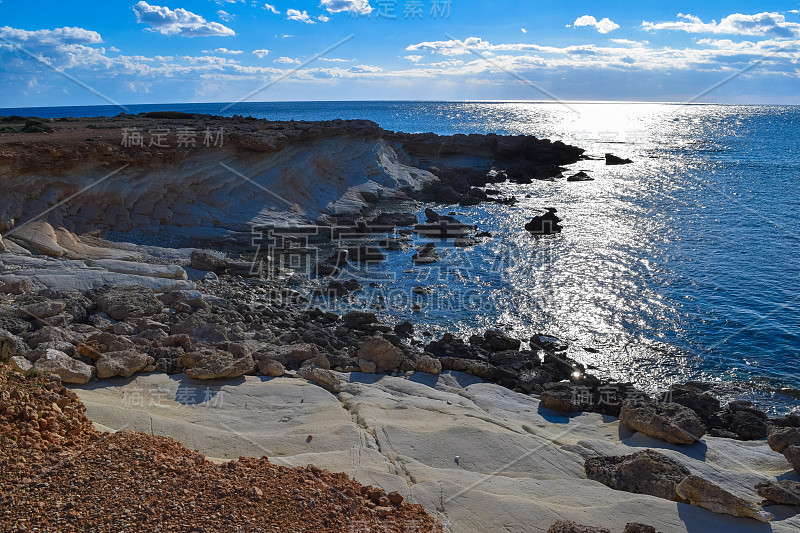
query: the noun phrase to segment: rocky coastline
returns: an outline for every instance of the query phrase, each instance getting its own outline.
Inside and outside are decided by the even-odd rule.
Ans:
[[[271,122],[243,117],[226,118],[165,113],[96,119],[71,119],[47,123],[47,130],[0,135],[0,179],[10,193],[0,201],[0,265],[0,361],[16,372],[52,376],[64,383],[83,387],[100,379],[112,383],[154,373],[207,381],[244,379],[250,376],[308,381],[335,395],[344,395],[355,375],[412,379],[417,375],[467,375],[535,401],[546,411],[571,418],[587,412],[619,419],[621,426],[679,448],[699,445],[708,438],[765,443],[786,460],[786,468],[800,474],[800,412],[772,418],[749,401],[719,402],[705,382],[674,384],[658,396],[649,395],[632,384],[598,379],[582,364],[566,356],[567,343],[544,334],[521,340],[496,329],[465,339],[449,334],[424,342],[417,336],[411,321],[387,322],[369,309],[336,314],[315,305],[315,298],[337,299],[362,289],[358,281],[337,276],[346,264],[369,264],[411,246],[408,235],[455,239],[455,245],[467,247],[492,235],[428,208],[425,221],[397,207],[409,202],[436,202],[469,206],[484,202],[512,204],[489,187],[494,182],[562,179],[565,165],[585,157],[582,149],[531,137],[390,133],[367,121]],[[773,519],[758,503],[744,500],[667,458],[594,455],[586,459],[585,476],[615,489],[703,507],[714,512],[764,521]],[[307,276],[285,269],[272,256],[258,266],[245,252],[256,227],[274,232],[313,228],[313,244],[330,250],[331,257],[311,264]],[[119,131],[190,128],[224,131],[220,146],[125,146]],[[773,480],[760,487],[757,493],[772,503],[796,506],[800,500],[798,483]],[[525,228],[535,237],[562,231],[555,209],[544,205]],[[418,269],[438,261],[435,242],[418,248],[412,262]],[[341,234],[379,236],[379,244],[338,245]],[[630,474],[648,470],[672,469],[674,475],[662,484]],[[113,171],[118,164],[126,169],[105,179],[97,167]],[[251,180],[263,180],[265,194],[255,194]],[[133,242],[113,242],[110,235],[128,234]],[[606,164],[631,163],[607,153]],[[80,194],[76,194],[100,176],[101,182]],[[569,524],[555,525],[553,531],[571,531]],[[574,182],[589,178],[585,173],[566,178]]]

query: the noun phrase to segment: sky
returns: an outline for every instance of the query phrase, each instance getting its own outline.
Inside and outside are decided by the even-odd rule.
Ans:
[[[504,0],[333,0],[256,2],[251,0],[131,0],[39,2],[0,0],[0,107],[150,103],[321,100],[609,100],[800,104],[800,1],[723,1],[655,3],[638,1],[513,2]]]

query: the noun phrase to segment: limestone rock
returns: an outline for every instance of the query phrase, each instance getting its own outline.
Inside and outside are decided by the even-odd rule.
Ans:
[[[101,379],[117,376],[125,377],[126,378],[154,363],[153,357],[134,351],[129,351],[104,352],[95,363],[97,370],[97,377]]]
[[[67,252],[64,248],[60,246],[55,232],[52,226],[48,223],[42,220],[36,220],[19,226],[12,231],[8,238],[36,251],[54,257],[63,257]]]
[[[20,338],[4,329],[0,329],[0,362],[8,361],[12,357],[25,357],[29,350],[28,345]]]
[[[381,337],[370,337],[363,342],[358,353],[359,358],[368,361],[375,362],[377,372],[384,372],[396,370],[405,357],[402,351],[387,340]]]
[[[436,375],[441,374],[442,370],[442,362],[430,356],[426,355],[421,355],[423,356],[418,357],[416,362],[415,371],[419,372],[423,372]]]
[[[153,290],[147,287],[133,285],[135,286],[114,286],[104,287],[93,292],[92,296],[100,310],[116,320],[122,320],[152,315],[160,312],[163,307],[162,303],[157,299]]]
[[[622,406],[620,414],[620,421],[632,429],[673,444],[691,444],[699,440],[705,433],[705,427],[702,421],[694,411],[681,405],[670,402],[647,402],[625,401]]]
[[[543,406],[552,410],[569,413],[582,411],[588,408],[589,404],[578,393],[578,389],[570,383],[564,382],[560,382],[555,384],[547,385],[545,389],[540,395],[540,399]]]
[[[29,281],[25,279],[21,280],[5,283],[0,287],[0,294],[20,295],[31,291],[31,285]]]
[[[597,481],[617,490],[640,494],[645,494],[683,503],[683,497],[676,494],[676,488],[680,482],[690,474],[689,470],[678,462],[659,452],[652,450],[645,450],[626,456],[607,456],[591,457],[585,460],[584,470],[588,478]]]
[[[779,428],[772,428],[767,438],[767,442],[772,450],[778,453],[783,453],[790,446],[800,446],[800,428],[790,427],[781,427]]]
[[[657,533],[656,529],[652,526],[642,524],[638,523],[627,523],[623,533]]]
[[[561,520],[552,525],[548,530],[547,533],[611,533],[609,529],[604,528],[580,525],[571,521]]]
[[[705,479],[695,475],[688,475],[676,488],[678,495],[686,500],[692,505],[702,507],[716,513],[731,515],[737,517],[748,517],[764,522],[768,522],[774,518],[772,514],[765,511],[759,506],[734,495],[715,484]]]
[[[60,351],[52,349],[48,349],[34,362],[34,369],[42,373],[50,373],[58,375],[64,383],[85,384],[95,375],[96,370],[94,367],[72,358],[66,354]]]
[[[272,359],[288,367],[300,367],[307,360],[315,359],[321,355],[317,346],[309,343],[300,343],[288,345],[272,347],[267,350],[263,350],[256,353],[254,357],[257,359]]]
[[[33,368],[33,364],[24,357],[18,356],[11,356],[8,361],[9,366],[14,370],[21,372],[27,372]]]
[[[34,318],[45,319],[55,316],[62,312],[66,307],[66,302],[59,300],[47,300],[19,307],[23,318],[30,317]]]
[[[209,271],[219,274],[224,273],[228,267],[228,261],[224,258],[218,256],[207,252],[195,250],[191,253],[190,260],[191,267],[198,270]]]
[[[284,375],[286,371],[283,364],[276,360],[267,358],[264,358],[257,361],[259,372],[261,374],[268,377],[280,377]]]
[[[341,382],[338,376],[332,371],[320,368],[316,368],[309,366],[305,366],[298,371],[298,375],[318,385],[332,393],[337,394],[342,390]]]
[[[800,506],[800,483],[789,480],[784,480],[780,481],[764,481],[757,484],[755,488],[760,496],[771,502],[778,504]]]
[[[784,455],[791,465],[796,472],[800,473],[800,446],[793,445],[788,447],[784,451]]]
[[[359,359],[358,364],[360,372],[367,374],[374,374],[377,370],[377,366],[375,362],[364,359]]]
[[[187,375],[192,378],[204,380],[226,378],[232,378],[239,377],[247,373],[252,372],[255,366],[254,360],[251,356],[247,356],[235,359],[229,354],[220,351],[219,357],[207,357],[200,360],[192,367],[187,370]]]

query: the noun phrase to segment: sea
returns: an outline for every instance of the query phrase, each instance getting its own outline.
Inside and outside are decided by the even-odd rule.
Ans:
[[[471,248],[455,248],[452,240],[437,242],[442,260],[429,268],[413,267],[408,252],[392,254],[379,268],[344,274],[361,280],[366,289],[345,306],[373,306],[379,312],[415,322],[423,342],[449,331],[465,338],[493,327],[523,340],[535,334],[553,335],[569,343],[569,355],[587,365],[597,375],[631,382],[653,393],[675,382],[702,381],[723,398],[750,398],[773,414],[800,406],[800,113],[800,106],[782,106],[604,102],[366,102],[239,103],[223,112],[221,103],[129,105],[129,113],[168,110],[286,120],[371,119],[387,130],[449,134],[488,133],[535,136],[577,145],[595,158],[610,153],[633,160],[632,165],[606,166],[602,160],[585,160],[570,166],[565,176],[585,169],[594,181],[536,181],[531,184],[499,183],[491,186],[519,201],[513,207],[484,203],[477,206],[432,205],[440,213],[450,212],[494,236]],[[114,106],[0,109],[0,114],[49,117],[112,116],[122,111]],[[531,237],[523,225],[545,207],[556,207],[564,229],[556,236]],[[415,294],[413,287],[427,287],[429,294]]]

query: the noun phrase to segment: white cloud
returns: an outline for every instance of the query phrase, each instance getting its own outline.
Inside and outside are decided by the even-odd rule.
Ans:
[[[235,55],[241,54],[244,52],[240,50],[232,50],[225,48],[218,48],[210,50],[203,50],[203,53],[212,54]]]
[[[620,39],[610,39],[610,41],[624,46],[639,47],[649,44],[649,41],[645,40],[640,42],[641,41],[636,41],[632,40],[619,38]]]
[[[286,12],[288,20],[292,20],[306,23],[307,24],[315,24],[315,21],[311,19],[311,18],[305,10],[301,12],[301,11],[294,9],[288,9]]]
[[[45,46],[61,44],[96,44],[104,42],[101,37],[97,32],[76,27],[69,27],[57,28],[52,30],[44,29],[29,31],[5,26],[0,28],[0,37],[25,46]]]
[[[321,0],[320,6],[326,9],[329,13],[348,12],[367,15],[371,13],[373,9],[369,4],[369,0]]]
[[[231,14],[223,10],[218,10],[217,12],[218,18],[219,18],[224,21],[230,21],[234,19],[236,15],[231,15]]]
[[[348,72],[360,74],[365,73],[375,73],[382,72],[383,68],[382,70],[380,67],[368,65],[359,65],[349,68]]]
[[[322,22],[326,22],[330,21],[330,18],[322,14],[318,16],[317,19],[318,20]]]
[[[258,50],[253,50],[252,53],[253,54],[260,58],[263,58],[268,55],[270,51],[267,49],[256,49]]]
[[[234,30],[216,22],[209,22],[201,16],[180,8],[172,10],[167,7],[153,6],[143,0],[132,6],[138,22],[149,25],[148,30],[167,35],[177,35],[189,37],[206,36],[236,36]]]
[[[352,59],[348,60],[349,59],[335,58],[320,57],[318,61],[329,62],[346,62],[353,61]]]
[[[522,33],[527,34],[527,29],[525,28],[521,28]]]
[[[717,33],[737,35],[769,35],[781,38],[792,38],[800,37],[800,23],[786,22],[785,16],[779,13],[764,12],[759,14],[747,15],[738,13],[729,15],[718,23],[714,20],[705,24],[699,17],[689,14],[678,13],[679,21],[655,23],[642,21],[642,28],[646,31],[666,30],[681,31],[692,33]]]
[[[594,16],[585,15],[576,19],[573,23],[574,27],[583,27],[588,26],[593,27],[600,33],[608,33],[619,28],[620,26],[608,18],[604,18],[598,21]]]
[[[263,9],[270,11],[275,14],[279,14],[281,13],[274,5],[268,4],[264,4]]]
[[[406,59],[414,63],[418,63],[419,61],[423,59],[423,56],[417,55],[408,55],[403,57]]]
[[[298,64],[302,63],[299,60],[283,56],[278,58],[273,61],[274,63],[285,64]]]

